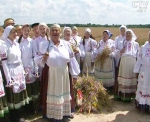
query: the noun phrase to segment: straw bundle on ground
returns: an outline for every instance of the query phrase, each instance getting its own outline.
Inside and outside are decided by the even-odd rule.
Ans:
[[[106,47],[102,52],[100,55],[99,53],[95,61],[95,64],[100,63],[100,65],[103,69],[103,65],[107,57],[108,59],[109,55],[111,52],[110,48]]]
[[[80,77],[78,81],[75,85],[75,89],[77,90],[77,102],[81,102],[76,104],[79,105],[79,112],[88,113],[95,112],[99,113],[103,108],[111,108],[111,101],[109,96],[102,84],[101,82],[97,82],[95,78],[87,75],[87,76]]]

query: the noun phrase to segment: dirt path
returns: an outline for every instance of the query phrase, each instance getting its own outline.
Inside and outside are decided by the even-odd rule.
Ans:
[[[143,113],[137,110],[134,105],[134,101],[133,101],[130,103],[126,103],[115,101],[114,100],[113,110],[110,112],[104,112],[100,114],[93,114],[87,115],[79,114],[75,114],[75,118],[71,120],[64,120],[64,122],[150,122],[150,115],[149,115],[145,113]],[[50,121],[40,118],[35,118],[37,119],[32,122],[48,122]]]

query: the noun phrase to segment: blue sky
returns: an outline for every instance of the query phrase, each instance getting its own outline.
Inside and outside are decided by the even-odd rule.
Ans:
[[[0,0],[0,6],[1,14],[0,21],[2,26],[4,19],[11,17],[15,19],[16,24],[23,24],[27,23],[31,24],[35,22],[57,23],[82,23],[87,24],[85,23],[102,24],[150,24],[150,0],[6,0]],[[144,2],[148,1],[147,7],[144,12],[138,12],[139,8],[139,4],[137,3],[136,2],[136,7],[132,5],[134,4],[132,3],[136,1],[144,1]]]

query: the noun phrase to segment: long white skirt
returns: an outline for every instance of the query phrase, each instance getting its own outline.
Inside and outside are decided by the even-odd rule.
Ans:
[[[135,73],[133,72],[134,66],[136,62],[136,58],[132,56],[126,55],[128,56],[122,56],[121,59],[119,68],[118,79],[118,92],[127,93],[134,93],[136,92],[137,80],[135,76]]]
[[[92,61],[91,52],[85,52],[85,56],[83,66],[83,71],[81,72],[86,73],[87,73],[87,69],[89,74],[91,71],[91,63]]]
[[[150,105],[150,66],[143,66],[142,64],[140,71],[138,79],[138,84],[136,94],[136,99],[139,103],[140,104],[146,105],[144,104]]]
[[[113,59],[109,57],[109,58],[106,59],[104,64],[102,68],[100,65],[100,63],[97,63],[95,66],[95,76],[98,81],[102,81],[102,82],[104,86],[105,87],[109,87],[114,86],[115,77],[114,64],[114,60]]]
[[[68,67],[67,66],[57,67],[51,67],[50,65],[49,70],[48,86],[47,95],[47,117],[49,118],[53,118],[59,120],[63,118],[63,116],[69,116],[71,113],[71,107],[70,102],[71,98],[70,93],[70,83],[68,71]]]

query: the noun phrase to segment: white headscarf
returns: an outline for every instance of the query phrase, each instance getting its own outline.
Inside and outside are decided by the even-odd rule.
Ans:
[[[2,40],[4,40],[5,41],[8,37],[10,33],[10,31],[15,27],[11,25],[10,25],[6,27],[2,36]]]
[[[130,40],[135,41],[136,41],[137,37],[134,32],[130,29],[128,29],[127,28],[126,33],[129,32],[131,32],[132,36],[132,39]]]
[[[119,29],[120,31],[123,27],[126,31],[127,29],[128,28],[124,25],[121,25]]]
[[[85,30],[85,34],[87,32],[91,34],[92,33],[90,28],[86,28]]]
[[[63,32],[63,36],[64,34],[66,29],[70,31],[72,34],[72,31],[70,27],[64,27]]]
[[[38,28],[38,30],[40,26],[45,26],[47,28],[48,27],[46,23],[45,22],[41,22],[40,24],[39,22]]]

